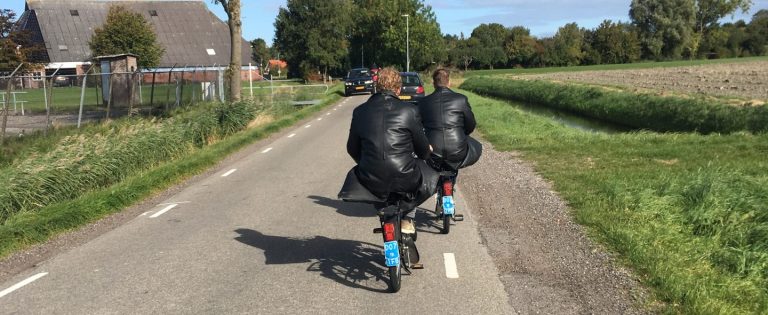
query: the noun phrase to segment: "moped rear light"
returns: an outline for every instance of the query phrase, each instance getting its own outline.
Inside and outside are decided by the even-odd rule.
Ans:
[[[443,183],[443,195],[446,196],[452,196],[452,191],[453,187],[452,186],[452,182],[449,180],[445,180]]]
[[[424,89],[423,86],[418,86],[417,89],[417,94],[422,94],[424,93]]]
[[[395,239],[395,228],[393,223],[385,223],[383,228],[384,238],[385,242],[394,241]]]

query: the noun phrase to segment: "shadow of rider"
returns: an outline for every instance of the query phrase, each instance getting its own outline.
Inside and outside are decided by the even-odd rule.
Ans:
[[[383,264],[384,259],[381,246],[357,241],[332,239],[321,236],[306,239],[267,235],[251,229],[240,228],[234,231],[240,235],[234,239],[247,245],[264,250],[266,265],[284,264],[311,263],[306,271],[317,272],[322,276],[352,288],[358,288],[376,292],[387,292],[387,283],[384,275],[386,268]]]

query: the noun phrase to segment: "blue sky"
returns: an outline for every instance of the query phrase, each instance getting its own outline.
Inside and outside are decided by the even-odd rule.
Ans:
[[[630,1],[612,0],[539,0],[535,1],[525,0],[426,0],[425,3],[432,6],[443,33],[459,35],[462,31],[467,37],[475,27],[482,23],[498,23],[508,26],[522,25],[528,27],[535,36],[552,36],[559,27],[574,21],[581,27],[593,28],[606,18],[616,21],[627,21]],[[245,39],[264,38],[270,45],[274,36],[273,24],[280,6],[285,6],[286,0],[241,0],[243,7],[243,35]],[[734,20],[743,19],[749,22],[751,15],[761,9],[768,9],[768,0],[753,0],[753,7],[747,14],[737,13]],[[2,8],[9,8],[20,14],[24,9],[24,0],[3,0]],[[215,5],[209,0],[205,0],[209,7],[222,19],[226,17],[219,5]],[[726,17],[726,21],[733,20]]]

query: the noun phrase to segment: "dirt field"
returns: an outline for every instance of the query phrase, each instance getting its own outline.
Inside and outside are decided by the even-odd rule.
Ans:
[[[749,62],[682,67],[626,70],[570,72],[520,76],[529,79],[534,78],[541,79],[626,87],[634,89],[647,89],[662,92],[667,92],[691,94],[703,94],[712,96],[731,97],[747,100],[759,100],[765,102],[768,98],[768,61]]]

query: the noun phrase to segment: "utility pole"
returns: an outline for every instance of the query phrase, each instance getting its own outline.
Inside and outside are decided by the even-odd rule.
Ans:
[[[409,15],[404,13],[403,17],[406,17],[406,33],[407,37],[406,42],[407,49],[406,56],[407,57],[406,64],[406,72],[410,72],[410,65],[409,46]]]

